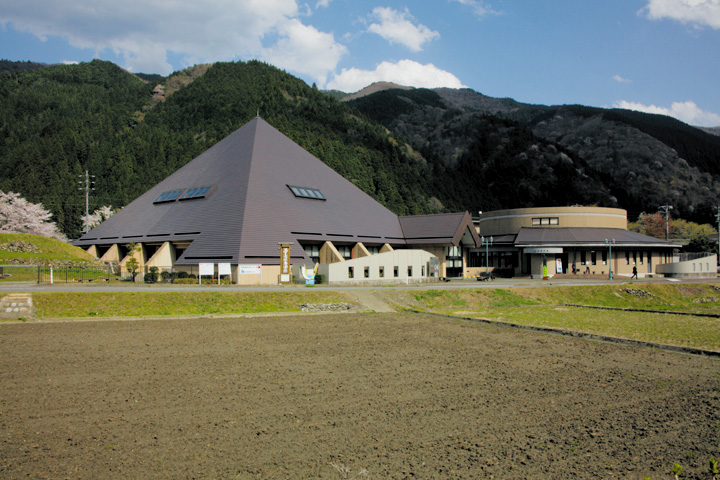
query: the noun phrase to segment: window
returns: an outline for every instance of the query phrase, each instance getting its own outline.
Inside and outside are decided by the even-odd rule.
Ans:
[[[532,224],[533,226],[544,225],[559,225],[559,217],[534,217],[536,218],[532,218]]]
[[[394,277],[399,277],[399,270],[398,266],[394,266],[393,268],[394,272],[392,273],[394,273]]]
[[[367,266],[365,267],[364,268],[364,278],[369,278],[369,267]]]
[[[294,195],[299,198],[304,198],[318,200],[326,200],[326,198],[319,190],[315,188],[303,187],[287,185]]]
[[[384,268],[385,267],[381,266],[379,268],[379,276],[380,278],[384,278]]]
[[[586,265],[587,263],[587,258],[586,251],[581,251],[581,265]]]
[[[628,251],[625,252],[626,265],[630,265],[630,252]]]
[[[597,264],[597,256],[595,251],[592,251],[591,254],[591,263],[593,266]]]
[[[341,246],[336,246],[336,248],[340,255],[345,259],[350,259],[352,255],[352,250],[350,246],[344,245],[339,245]]]
[[[643,251],[639,251],[638,254],[639,259],[639,263],[640,265],[644,264],[644,260],[643,255],[644,257],[644,253]]]
[[[368,246],[366,247],[371,256],[372,255],[376,255],[379,254],[380,248],[379,246]]]
[[[354,279],[354,267],[348,267],[348,278],[352,279],[353,277]]]
[[[459,246],[450,246],[450,247],[446,247],[446,257],[451,258],[461,258],[462,254]]]
[[[213,186],[203,186],[201,187],[196,187],[187,189],[179,199],[180,200],[186,200],[200,198],[204,198]]]
[[[162,203],[174,201],[181,195],[184,189],[178,189],[180,190],[175,190],[161,193],[154,201],[153,203]]]
[[[319,263],[320,257],[320,249],[319,245],[302,245],[303,248],[308,257],[310,257],[313,262],[315,263]]]
[[[603,251],[602,252],[602,265],[607,265],[607,253],[609,252]]]
[[[413,275],[413,268],[412,266],[408,266],[407,269],[407,275],[408,277],[412,277]]]

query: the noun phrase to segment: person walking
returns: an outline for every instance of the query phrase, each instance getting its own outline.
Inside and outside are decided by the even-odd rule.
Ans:
[[[638,275],[637,268],[636,266],[633,266],[633,271],[632,269],[633,275],[632,273],[631,279],[633,278],[638,279]]]

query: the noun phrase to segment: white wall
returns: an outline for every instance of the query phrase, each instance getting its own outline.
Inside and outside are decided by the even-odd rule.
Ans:
[[[662,274],[666,277],[691,278],[717,278],[717,255],[711,255],[703,258],[681,262],[663,264],[657,265],[656,270],[657,274]]]
[[[317,272],[325,277],[327,282],[332,284],[391,283],[417,283],[438,280],[429,278],[429,260],[437,257],[424,250],[396,250],[330,264],[320,264]],[[351,266],[354,274],[353,278],[348,277]],[[408,266],[412,267],[412,276],[408,276]],[[380,267],[384,268],[384,276],[380,277]],[[398,277],[394,276],[394,268],[397,267]],[[368,270],[368,277],[364,276],[366,266]]]

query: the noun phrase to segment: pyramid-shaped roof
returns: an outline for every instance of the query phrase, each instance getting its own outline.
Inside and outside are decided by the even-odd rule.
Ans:
[[[279,258],[277,242],[318,242],[331,241],[335,243],[349,242],[406,244],[398,217],[361,190],[260,118],[255,118],[172,174],[75,242],[79,246],[137,242],[193,241],[178,260],[177,264],[196,264],[201,262],[254,263],[276,262]],[[293,257],[308,260],[301,248],[293,248]]]

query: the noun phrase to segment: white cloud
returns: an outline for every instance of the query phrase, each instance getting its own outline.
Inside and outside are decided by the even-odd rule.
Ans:
[[[441,35],[437,32],[431,30],[422,24],[416,25],[411,22],[412,17],[408,11],[402,12],[386,7],[375,7],[372,12],[372,18],[380,23],[373,23],[369,26],[368,31],[375,33],[392,43],[399,43],[416,52],[421,50],[424,43],[434,40]]]
[[[720,29],[720,0],[649,0],[646,6],[641,12],[646,12],[648,18],[655,20],[667,18],[698,26],[708,26],[714,29]]]
[[[647,113],[660,114],[673,117],[691,125],[709,127],[720,126],[720,115],[700,109],[693,101],[679,102],[673,102],[670,108],[662,107],[654,105],[644,105],[640,103],[622,100],[614,103],[614,107],[639,111]]]
[[[52,36],[65,37],[72,46],[94,50],[96,55],[105,50],[117,52],[124,60],[127,70],[151,73],[169,74],[173,69],[168,60],[168,54],[184,57],[186,66],[198,63],[257,58],[267,60],[274,59],[275,66],[304,73],[316,68],[312,73],[315,78],[322,78],[335,69],[338,60],[345,52],[345,47],[335,42],[333,36],[303,25],[297,19],[301,14],[296,0],[206,0],[202,2],[187,0],[125,0],[120,2],[95,0],[26,0],[13,2],[4,2],[0,14],[0,25],[10,24],[14,29],[30,33],[42,39]],[[294,54],[281,55],[281,50],[291,48]],[[331,0],[319,0],[318,4],[327,5]],[[317,55],[324,57],[319,62]]]
[[[353,68],[347,69],[342,69],[341,73],[334,76],[327,86],[328,88],[348,92],[355,92],[373,83],[381,81],[391,82],[406,86],[429,88],[444,87],[461,88],[466,86],[454,75],[438,68],[432,64],[423,64],[410,60],[402,60],[396,63],[383,62],[372,71]]]
[[[343,45],[335,43],[333,35],[321,32],[311,26],[304,25],[296,19],[288,20],[279,29],[281,37],[273,47],[265,51],[263,59],[270,63],[293,71],[312,76],[321,88],[325,85],[328,73],[334,70],[341,57],[348,51]]]
[[[615,81],[619,83],[631,83],[632,81],[623,77],[619,75],[615,75],[611,78]]]
[[[318,0],[315,8],[328,7],[332,0]]]
[[[481,17],[485,16],[489,14],[499,14],[490,7],[485,5],[482,1],[478,0],[448,0],[450,1],[454,1],[466,6],[470,7],[475,15]]]

